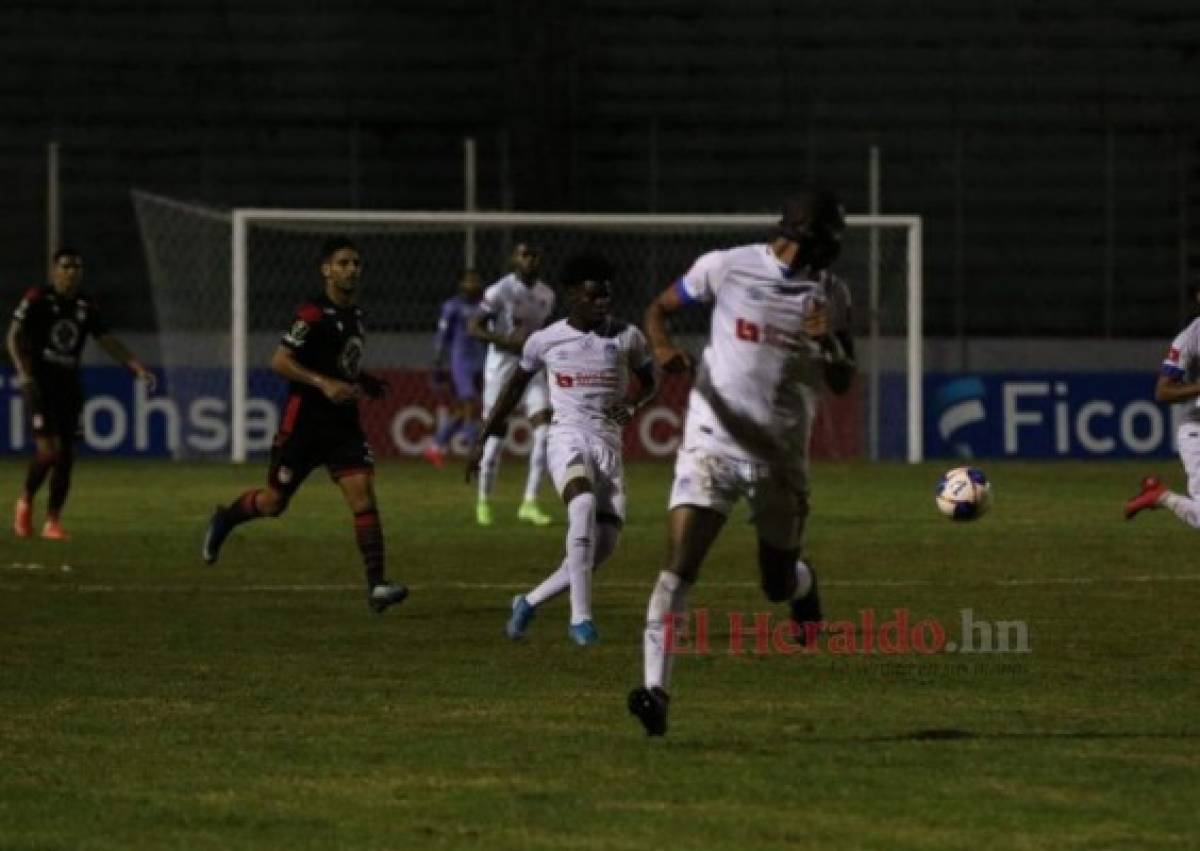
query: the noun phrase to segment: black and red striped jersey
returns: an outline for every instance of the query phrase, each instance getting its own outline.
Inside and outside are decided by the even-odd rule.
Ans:
[[[46,285],[27,290],[13,314],[13,321],[19,325],[26,340],[34,374],[50,371],[78,371],[80,358],[88,335],[99,337],[108,333],[108,326],[91,296],[77,293],[69,297],[60,295],[52,286]]]
[[[281,338],[281,343],[292,351],[300,364],[317,373],[351,383],[356,381],[360,373],[365,343],[365,335],[361,309],[357,306],[341,307],[322,294],[301,304],[295,313],[292,324]],[[357,404],[336,405],[328,400],[320,390],[307,384],[291,382],[289,391],[292,396],[300,398],[304,409],[348,421],[357,419]]]

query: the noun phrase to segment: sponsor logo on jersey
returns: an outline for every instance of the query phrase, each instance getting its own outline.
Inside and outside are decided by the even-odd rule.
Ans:
[[[73,320],[63,319],[54,323],[50,331],[49,338],[57,352],[66,353],[72,352],[79,341],[79,327]]]
[[[345,376],[353,378],[358,376],[361,367],[364,345],[362,338],[353,335],[347,339],[339,356],[339,366]]]
[[[761,323],[738,317],[735,323],[735,334],[737,339],[754,344],[761,344],[784,348],[792,348],[798,339],[798,335],[783,328],[766,323]]]
[[[309,332],[310,328],[309,324],[302,320],[296,320],[288,332],[285,336],[285,340],[295,346],[302,346]]]
[[[573,374],[558,372],[554,373],[556,386],[564,388],[585,388],[592,387],[613,388],[619,385],[619,374],[617,370],[605,370],[593,372],[577,372]]]
[[[293,472],[287,466],[280,466],[277,473],[277,478],[280,483],[285,485],[291,482],[293,478]]]

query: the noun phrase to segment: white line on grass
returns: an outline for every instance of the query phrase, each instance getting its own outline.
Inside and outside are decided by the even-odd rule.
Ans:
[[[1144,575],[1117,577],[1058,577],[994,580],[975,582],[944,582],[929,580],[823,581],[822,585],[829,587],[860,588],[935,587],[943,588],[964,587],[1062,586],[1125,583],[1160,584],[1200,582],[1200,574]],[[359,584],[284,584],[228,585],[130,584],[126,585],[61,583],[49,586],[27,586],[83,593],[188,593],[227,594],[280,592],[315,593],[359,591],[363,587]],[[414,590],[439,589],[477,591],[513,591],[528,587],[528,583],[439,582],[426,584],[418,583],[409,586]],[[610,589],[645,590],[651,586],[648,582],[601,582],[603,586]],[[737,589],[759,587],[756,582],[705,582],[703,587]],[[24,586],[15,586],[4,590],[23,590]]]

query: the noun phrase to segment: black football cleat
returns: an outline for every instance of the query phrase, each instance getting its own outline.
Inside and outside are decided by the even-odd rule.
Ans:
[[[236,525],[230,521],[228,509],[218,506],[214,511],[210,519],[202,544],[202,556],[204,563],[211,565],[218,560],[220,550],[225,540]]]
[[[791,618],[799,626],[799,633],[796,638],[797,642],[802,645],[807,644],[808,634],[813,628],[808,624],[815,624],[818,631],[823,629],[823,614],[815,570],[809,564],[809,569],[812,575],[812,585],[809,591],[804,597],[790,601]]]
[[[669,696],[665,690],[660,687],[650,689],[639,687],[631,691],[628,700],[628,706],[630,713],[637,717],[642,724],[648,736],[663,736],[667,730],[667,719]]]
[[[409,595],[409,590],[405,585],[388,582],[383,582],[374,586],[369,590],[367,599],[368,605],[375,613],[381,614],[390,607],[403,602]]]

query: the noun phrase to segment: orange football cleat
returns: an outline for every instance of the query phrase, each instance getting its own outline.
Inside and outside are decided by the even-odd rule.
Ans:
[[[33,533],[32,524],[32,506],[26,499],[22,498],[16,502],[14,513],[13,529],[16,536],[23,538],[31,537]]]
[[[69,535],[62,527],[58,518],[48,518],[43,525],[41,532],[41,538],[48,540],[65,541],[70,539]]]
[[[1124,513],[1127,520],[1132,519],[1135,515],[1144,510],[1158,508],[1162,497],[1167,493],[1167,489],[1156,476],[1147,476],[1142,480],[1139,493],[1125,503]]]
[[[439,470],[444,468],[445,461],[445,452],[436,446],[431,444],[423,451],[423,457],[432,465]]]

